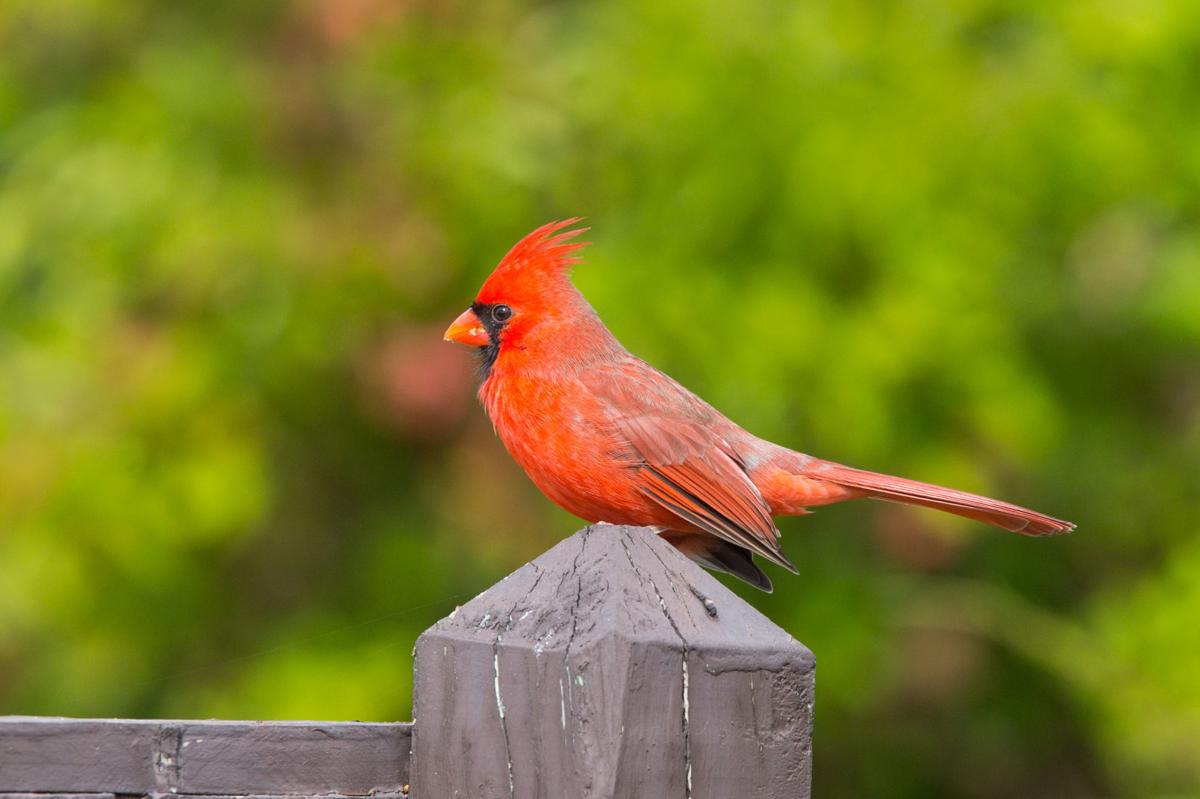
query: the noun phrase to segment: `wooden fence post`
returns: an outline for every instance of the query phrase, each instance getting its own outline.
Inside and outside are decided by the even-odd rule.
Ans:
[[[423,634],[416,644],[412,793],[416,799],[585,798],[779,799],[810,796],[813,654],[648,529],[598,525],[584,529],[452,613]]]

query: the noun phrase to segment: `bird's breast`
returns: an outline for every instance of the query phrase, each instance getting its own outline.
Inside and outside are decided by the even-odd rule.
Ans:
[[[480,388],[480,398],[504,446],[542,492],[565,509],[587,520],[620,523],[654,523],[646,517],[646,501],[636,489],[631,469],[636,466],[624,442],[610,422],[608,411],[578,380],[537,375],[512,375],[494,374]]]

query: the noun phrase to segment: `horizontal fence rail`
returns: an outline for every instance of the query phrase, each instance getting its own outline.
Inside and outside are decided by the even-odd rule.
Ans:
[[[115,795],[294,796],[403,796],[408,784],[412,725],[407,723],[381,724],[367,723],[95,720],[33,717],[0,717],[0,798],[70,796],[80,799]]]

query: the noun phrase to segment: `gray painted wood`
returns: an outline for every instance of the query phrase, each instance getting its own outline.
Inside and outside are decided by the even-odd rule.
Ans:
[[[148,721],[0,717],[0,799],[112,799],[121,794],[238,799],[371,796],[399,799],[406,794],[412,750],[414,795],[423,799],[446,797],[687,797],[687,799],[809,796],[814,661],[809,651],[648,530],[600,525],[582,531],[487,591],[423,634],[416,647],[415,736],[413,725],[307,722]]]
[[[141,721],[68,719],[33,717],[0,717],[0,792],[155,794],[338,794],[352,796],[399,793],[408,781],[411,725],[311,722]]]
[[[814,662],[812,653],[648,529],[603,525],[587,528],[503,580],[424,633],[416,645],[412,791],[418,798],[598,797],[711,799],[809,797]]]
[[[289,793],[282,794],[171,794],[169,799],[361,799],[356,795],[349,795],[333,793]],[[410,799],[410,794],[404,791],[398,792],[378,791],[370,794],[370,799]],[[30,799],[47,799],[46,795],[40,794],[34,794]],[[80,795],[76,794],[68,794],[65,799],[78,799]],[[151,795],[150,799],[165,799],[164,795]],[[117,797],[117,799],[129,799],[129,797]],[[0,793],[0,799],[5,799],[4,795]]]
[[[0,793],[0,799],[116,799],[116,795],[111,793]]]

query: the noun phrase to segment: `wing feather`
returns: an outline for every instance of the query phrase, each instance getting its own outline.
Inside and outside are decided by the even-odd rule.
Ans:
[[[740,465],[730,454],[726,445],[709,430],[683,420],[647,415],[618,420],[618,425],[640,459],[637,476],[639,490],[649,498],[696,527],[729,542],[750,550],[792,571],[797,571],[780,549],[778,532],[766,502]]]
[[[779,532],[772,519],[770,508],[719,431],[719,423],[730,424],[711,406],[669,377],[631,355],[617,362],[596,365],[580,376],[587,389],[607,406],[616,437],[627,449],[620,454],[629,464],[642,494],[694,528],[755,553],[796,572],[779,545]]]

